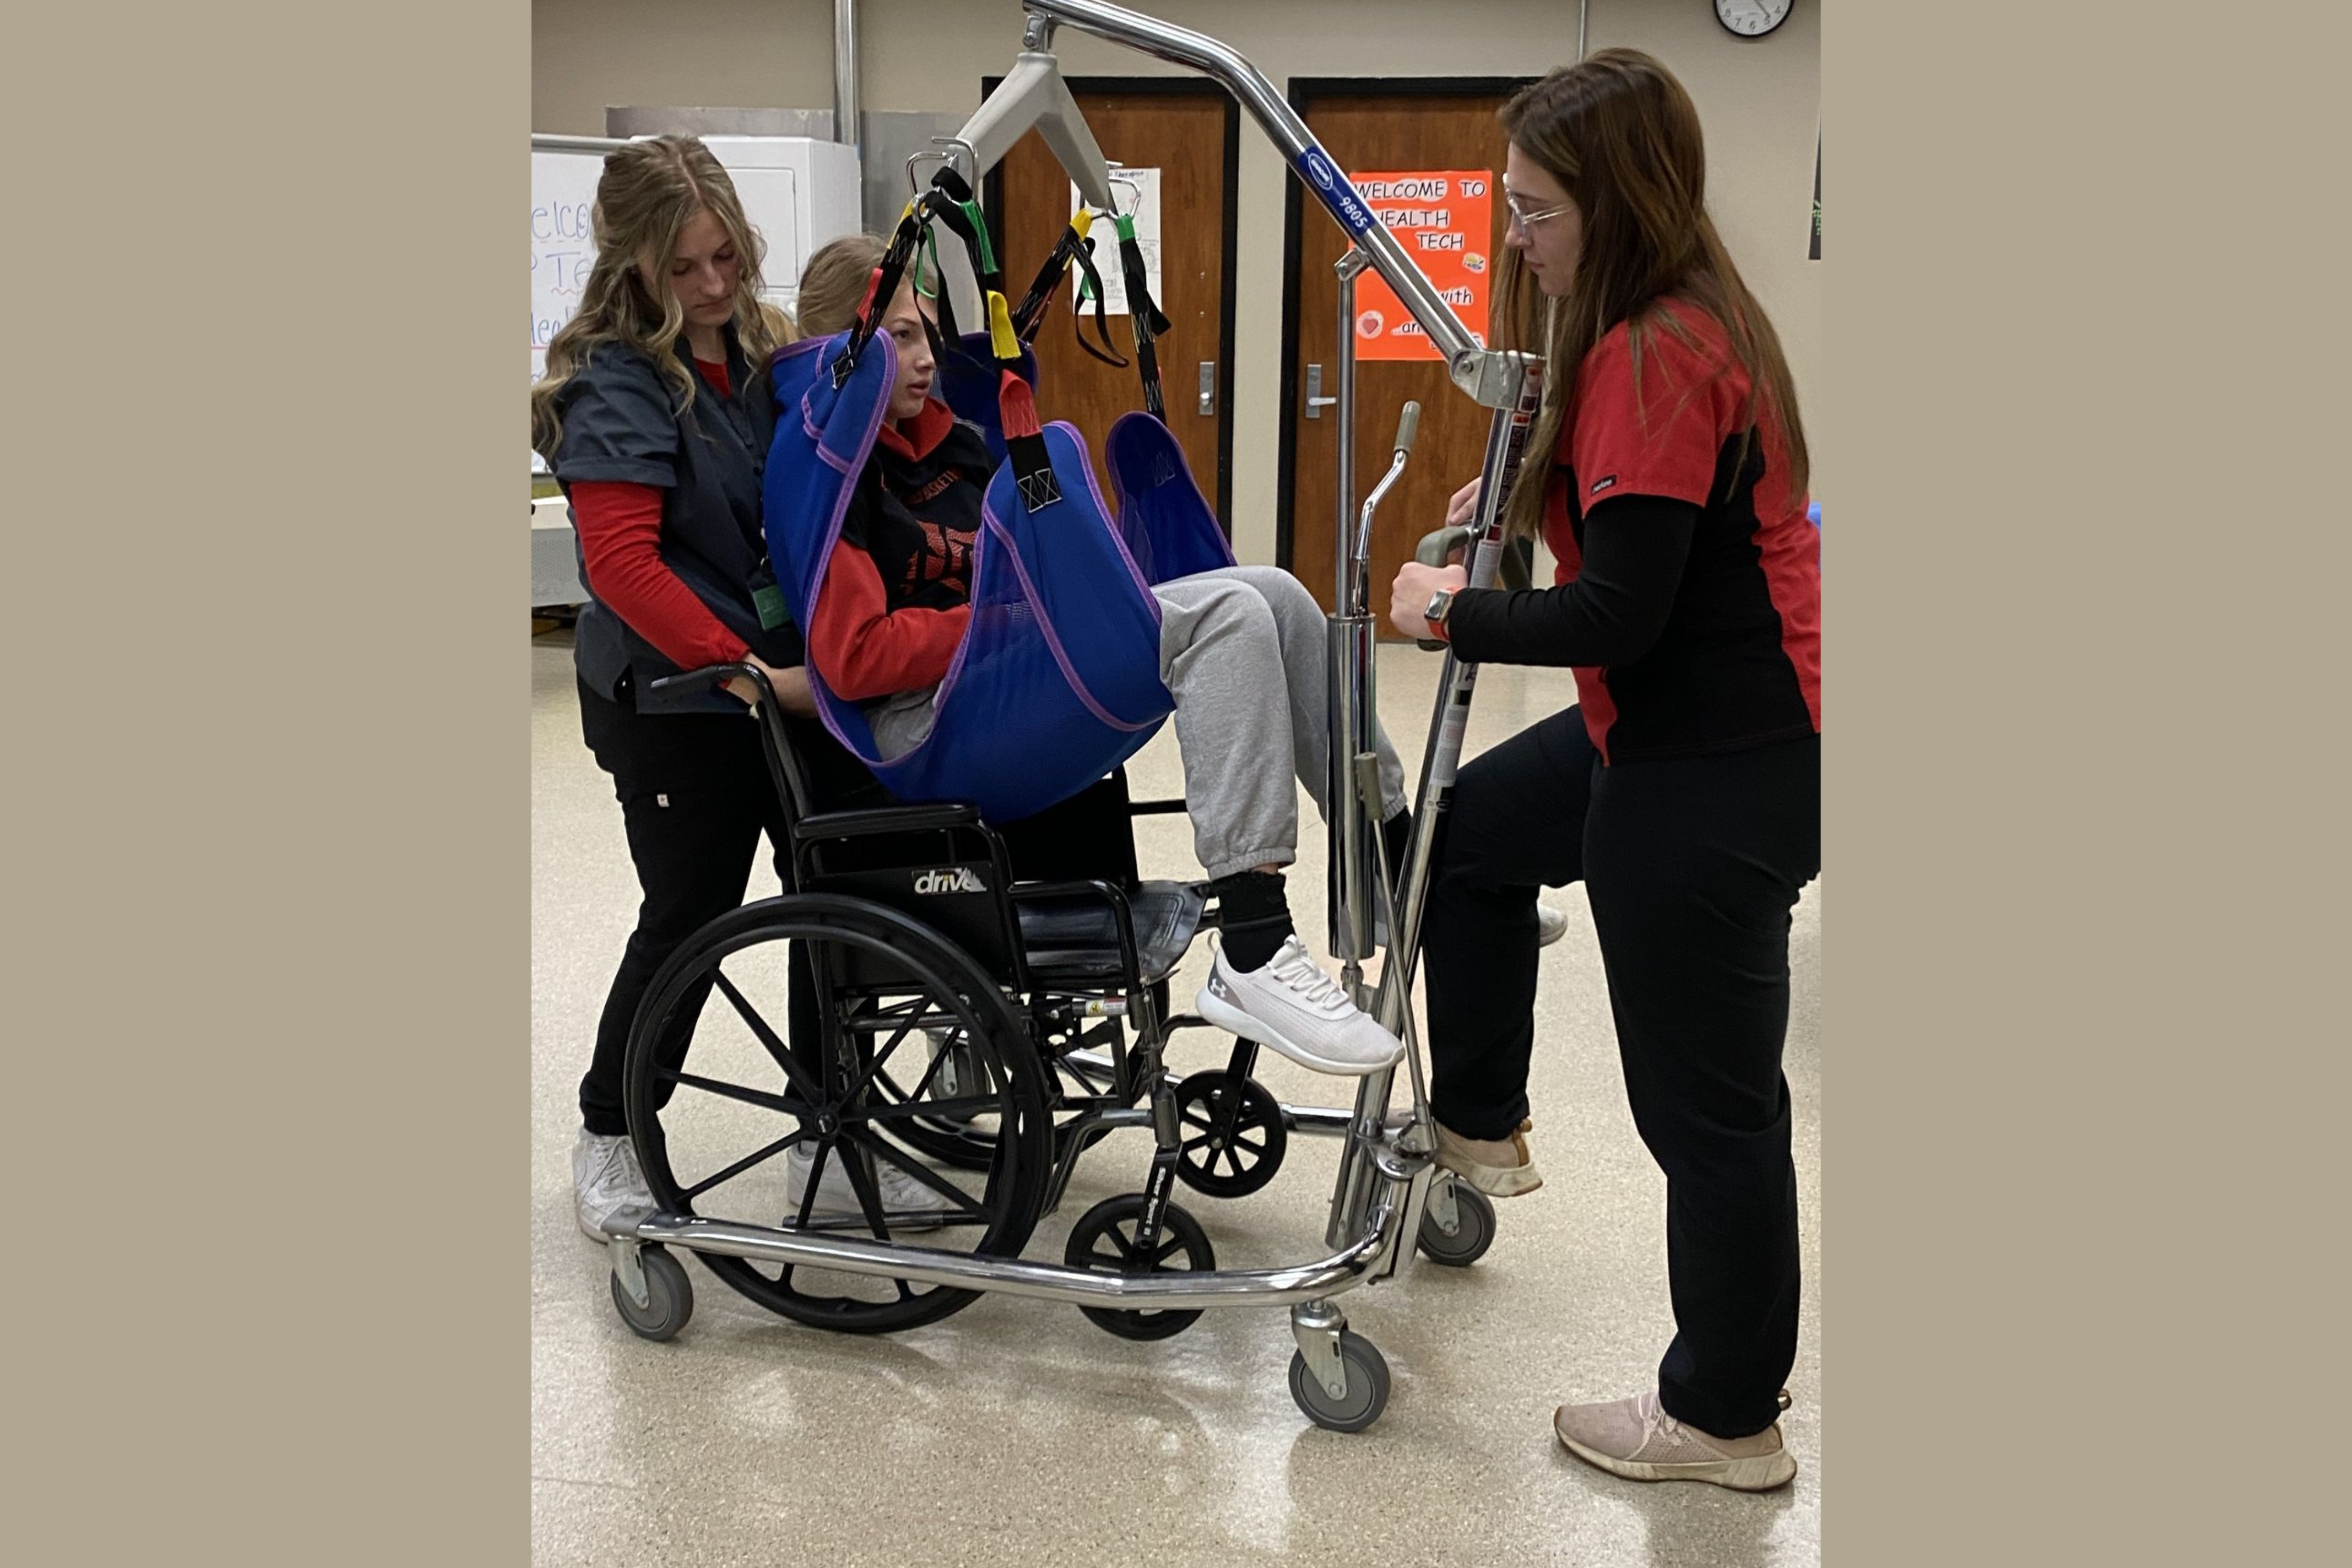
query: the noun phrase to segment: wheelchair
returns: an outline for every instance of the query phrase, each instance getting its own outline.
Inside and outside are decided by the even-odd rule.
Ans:
[[[1224,1068],[1179,1076],[1166,1067],[1166,1047],[1180,1031],[1215,1026],[1170,1008],[1169,976],[1216,916],[1204,885],[1137,876],[1132,819],[1183,810],[1182,801],[1130,802],[1122,772],[1047,814],[1000,830],[966,805],[936,804],[816,810],[803,746],[757,669],[734,665],[671,678],[656,689],[742,677],[757,684],[763,751],[784,806],[793,889],[717,918],[682,945],[654,979],[631,1032],[625,1106],[655,1206],[612,1221],[613,1300],[628,1327],[646,1339],[668,1340],[689,1321],[692,1286],[668,1247],[690,1250],[731,1289],[796,1323],[845,1333],[887,1333],[942,1321],[990,1289],[1069,1301],[1111,1334],[1147,1341],[1179,1334],[1210,1307],[1290,1303],[1300,1344],[1289,1382],[1309,1419],[1341,1431],[1368,1426],[1385,1405],[1390,1378],[1376,1348],[1347,1329],[1330,1297],[1382,1268],[1393,1273],[1404,1227],[1434,1262],[1467,1267],[1494,1237],[1492,1203],[1398,1143],[1382,1072],[1351,1111],[1285,1106],[1251,1076],[1259,1046],[1236,1037]],[[1347,1237],[1334,1210],[1334,1258],[1306,1268],[1220,1273],[1207,1230],[1171,1196],[1178,1183],[1208,1198],[1258,1192],[1277,1173],[1292,1132],[1346,1137],[1379,1167]],[[1098,1202],[1073,1224],[1058,1266],[1020,1258],[1037,1224],[1059,1207],[1080,1156],[1119,1129],[1148,1129],[1153,1143],[1142,1189]]]

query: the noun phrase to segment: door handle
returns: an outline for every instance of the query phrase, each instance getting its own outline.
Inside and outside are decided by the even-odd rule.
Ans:
[[[1323,369],[1321,363],[1310,363],[1307,368],[1306,418],[1319,419],[1321,407],[1337,404],[1337,396],[1322,396]]]
[[[1216,384],[1216,366],[1213,361],[1199,362],[1198,372],[1198,413],[1202,416],[1215,415]]]

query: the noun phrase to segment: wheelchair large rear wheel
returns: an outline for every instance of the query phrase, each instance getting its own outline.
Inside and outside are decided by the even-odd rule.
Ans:
[[[965,953],[931,929],[878,903],[830,894],[788,894],[736,910],[698,931],[657,973],[633,1028],[625,1084],[625,1109],[653,1199],[665,1213],[722,1218],[783,1230],[1008,1258],[1019,1255],[1039,1215],[1051,1157],[1051,1121],[1036,1053],[996,984]],[[700,1261],[730,1288],[788,1319],[843,1332],[888,1332],[938,1321],[976,1300],[977,1292],[875,1276],[705,1254]],[[908,1151],[902,1130],[917,1119],[984,1120],[996,1131],[978,1169],[946,1169]],[[952,1059],[980,1067],[944,1095],[926,1036],[953,1043]],[[811,967],[793,1001],[793,957]]]

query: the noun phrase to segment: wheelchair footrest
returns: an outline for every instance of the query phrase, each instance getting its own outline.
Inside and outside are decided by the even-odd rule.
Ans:
[[[1043,979],[1095,981],[1120,978],[1122,971],[1115,910],[1106,899],[1083,893],[1020,901],[1016,910],[1028,966]],[[1129,896],[1141,981],[1150,985],[1166,978],[1181,960],[1201,926],[1207,898],[1203,885],[1172,881],[1146,881]]]

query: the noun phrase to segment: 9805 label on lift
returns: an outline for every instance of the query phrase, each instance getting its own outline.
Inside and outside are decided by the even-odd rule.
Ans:
[[[1308,147],[1297,160],[1298,168],[1318,197],[1351,235],[1362,235],[1374,226],[1375,218],[1350,182],[1318,147]]]

